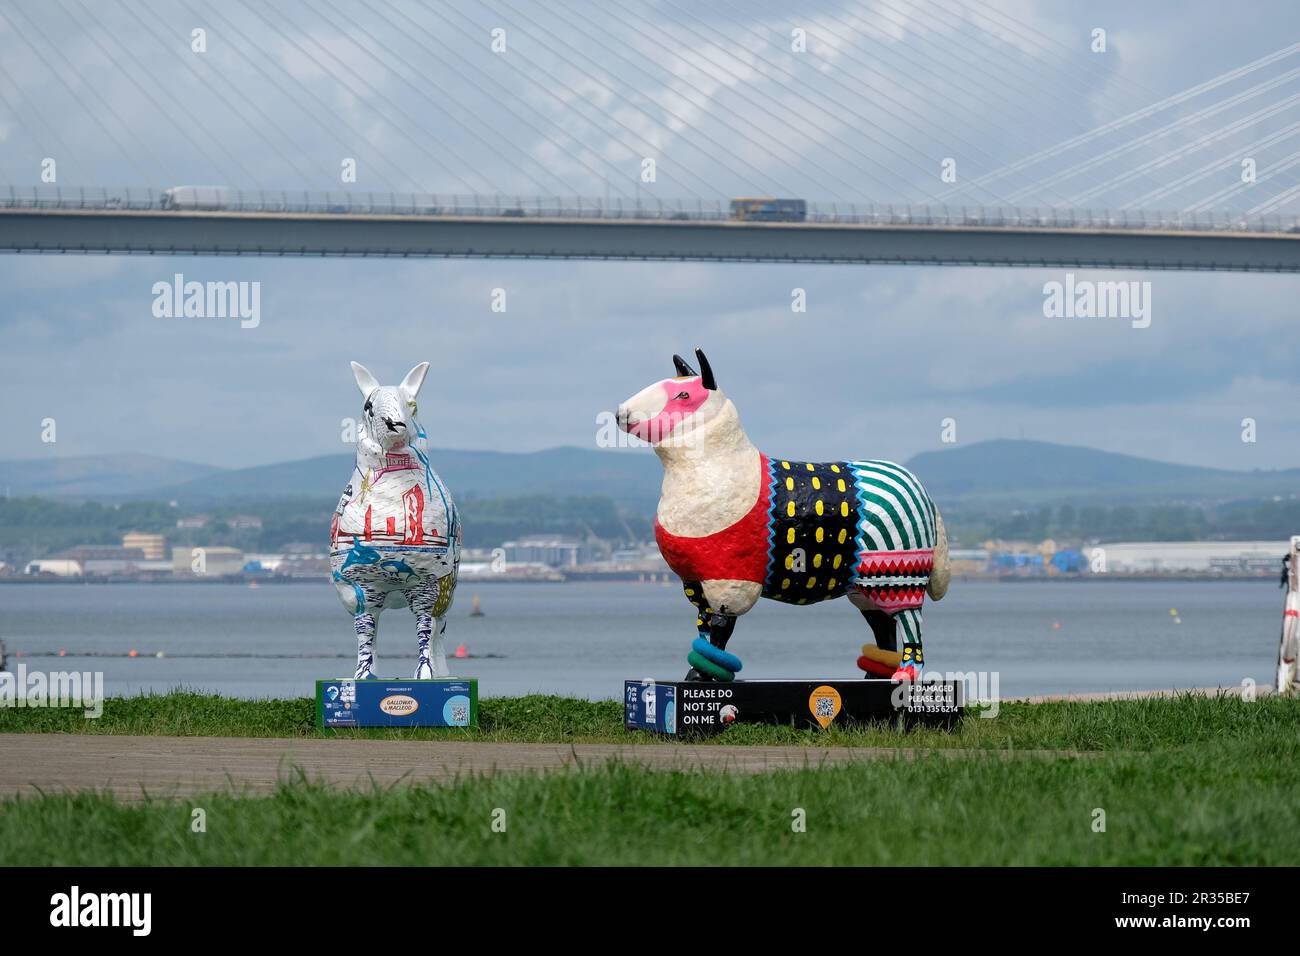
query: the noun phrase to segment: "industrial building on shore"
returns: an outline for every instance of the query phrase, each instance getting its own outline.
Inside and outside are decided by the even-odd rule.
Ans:
[[[1279,571],[1282,559],[1290,550],[1289,540],[1272,541],[1119,542],[1096,545],[1082,549],[1092,573],[1195,574],[1225,575],[1258,574],[1273,574]]]

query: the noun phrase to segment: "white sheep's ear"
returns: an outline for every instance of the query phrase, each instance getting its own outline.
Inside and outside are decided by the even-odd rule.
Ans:
[[[399,387],[406,395],[413,399],[417,396],[430,366],[429,362],[422,362],[414,367],[406,376]]]
[[[351,365],[356,383],[363,397],[368,397],[375,389],[379,387],[379,383],[368,369],[364,366],[354,361]]]

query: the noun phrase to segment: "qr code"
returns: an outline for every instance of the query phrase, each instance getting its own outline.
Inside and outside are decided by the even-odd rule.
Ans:
[[[454,725],[468,725],[468,709],[466,705],[462,704],[454,704],[451,708],[451,723]]]
[[[835,702],[832,698],[820,697],[815,700],[815,716],[821,718],[821,717],[830,718],[834,717],[836,712]]]

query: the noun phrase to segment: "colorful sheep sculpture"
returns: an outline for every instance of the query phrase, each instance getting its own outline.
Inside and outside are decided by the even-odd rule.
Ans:
[[[718,387],[706,356],[697,348],[698,372],[674,354],[675,376],[648,386],[618,407],[617,422],[626,432],[651,444],[665,467],[655,529],[659,549],[670,568],[682,579],[686,596],[697,609],[697,635],[687,659],[692,667],[685,679],[729,681],[741,670],[741,659],[725,649],[738,617],[751,609],[760,597],[801,605],[846,596],[868,621],[876,642],[865,646],[857,664],[870,676],[917,681],[923,664],[921,624],[923,597],[943,598],[950,579],[947,541],[941,516],[916,476],[898,464],[874,460],[811,463],[770,457],[758,451],[746,435],[734,405]]]
[[[357,430],[357,453],[352,477],[340,499],[331,524],[331,569],[336,590],[347,612],[353,616],[358,645],[355,679],[374,678],[377,620],[382,609],[409,606],[417,620],[417,662],[415,679],[448,676],[443,639],[457,578],[460,550],[460,529],[455,504],[427,458],[426,433],[417,420],[417,397],[430,363],[419,363],[397,387],[383,387],[365,367],[354,362],[351,368],[365,403]]]

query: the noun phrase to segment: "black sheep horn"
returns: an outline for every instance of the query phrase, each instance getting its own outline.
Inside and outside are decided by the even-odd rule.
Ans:
[[[675,353],[672,358],[679,377],[694,377],[699,374],[683,359]]]
[[[703,386],[708,390],[717,390],[717,385],[712,370],[708,361],[702,350],[695,348],[695,354],[700,364],[702,381]]]

